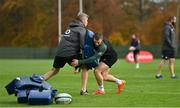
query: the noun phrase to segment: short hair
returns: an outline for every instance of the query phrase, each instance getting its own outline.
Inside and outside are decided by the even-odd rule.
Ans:
[[[168,19],[168,21],[170,21],[174,19],[175,18],[177,17],[175,16],[170,16]]]
[[[97,33],[97,31],[94,35],[94,39],[97,40],[103,39],[103,35],[101,33]]]
[[[80,12],[79,12],[76,19],[82,21],[82,20],[84,17],[88,18],[89,17],[86,13]]]

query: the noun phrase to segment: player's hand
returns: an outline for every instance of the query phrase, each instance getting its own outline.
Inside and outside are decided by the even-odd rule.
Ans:
[[[79,64],[77,59],[73,59],[71,63],[71,65],[75,67],[79,65],[77,64]]]

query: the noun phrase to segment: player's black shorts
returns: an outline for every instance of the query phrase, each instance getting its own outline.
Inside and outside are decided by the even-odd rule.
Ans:
[[[168,60],[170,58],[175,58],[176,54],[176,52],[174,51],[169,51],[166,50],[162,51],[162,59]]]
[[[72,55],[74,56],[65,57],[55,56],[53,66],[55,68],[60,68],[65,67],[63,66],[67,63],[70,65],[73,59],[81,59],[81,55]]]
[[[104,62],[105,64],[109,66],[110,69],[112,65],[116,62],[118,58],[117,53],[112,52],[111,55],[105,55],[101,57],[100,62]]]
[[[134,56],[138,54],[139,54],[140,50],[138,49],[137,49],[133,51]]]

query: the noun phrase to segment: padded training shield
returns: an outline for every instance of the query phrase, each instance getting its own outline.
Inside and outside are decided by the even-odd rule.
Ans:
[[[33,89],[38,88],[36,89],[41,88],[48,90],[53,88],[52,87],[49,83],[45,81],[39,82],[34,80],[34,75],[31,77],[20,77],[19,81],[16,82],[16,88],[19,89]]]
[[[18,77],[12,81],[5,87],[9,95],[14,94],[18,97],[17,98],[18,103],[28,103],[34,105],[47,105],[52,103],[52,100],[55,95],[57,91],[58,90],[53,90],[51,85],[47,82],[43,80],[43,78],[39,75],[34,75],[30,77],[24,76],[26,77]]]
[[[87,29],[86,34],[85,40],[83,53],[84,57],[82,58],[86,59],[93,56],[95,52],[94,51],[94,43],[93,39],[94,33],[91,31]],[[86,66],[90,67],[88,68],[93,68],[97,66],[98,65],[95,60],[94,62],[86,64]]]
[[[31,90],[32,89],[39,89],[39,88],[43,89],[48,90],[52,89],[52,86],[47,82],[41,79],[41,76],[37,75],[34,75],[30,77],[24,76],[26,77],[18,77],[12,81],[7,85],[5,87],[9,95],[14,94],[18,88],[18,90],[24,89],[23,90],[27,89]]]
[[[17,94],[16,92],[17,96],[17,99],[18,103],[27,103],[28,101],[27,94],[28,96],[27,90],[17,90]]]
[[[48,105],[52,103],[53,102],[52,99],[53,101],[52,96],[52,90],[41,90],[43,91],[35,90],[31,90],[28,97],[28,103],[31,105]]]

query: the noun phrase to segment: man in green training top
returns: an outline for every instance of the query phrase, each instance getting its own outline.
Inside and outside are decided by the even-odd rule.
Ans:
[[[117,60],[118,59],[116,51],[112,48],[111,44],[106,40],[104,40],[102,35],[98,33],[95,33],[94,38],[95,54],[93,56],[86,59],[79,60],[75,59],[73,59],[73,63],[72,61],[71,65],[76,66],[83,64],[91,63],[93,62],[97,62],[97,66],[95,68],[94,72],[97,82],[100,88],[93,93],[95,95],[101,94],[105,94],[104,86],[103,81],[104,80],[114,82],[118,84],[117,94],[118,92],[118,95],[121,91],[123,87],[125,82],[124,80],[120,80],[114,77],[113,75],[109,74],[109,69]],[[83,78],[83,80],[87,80],[85,79]]]

